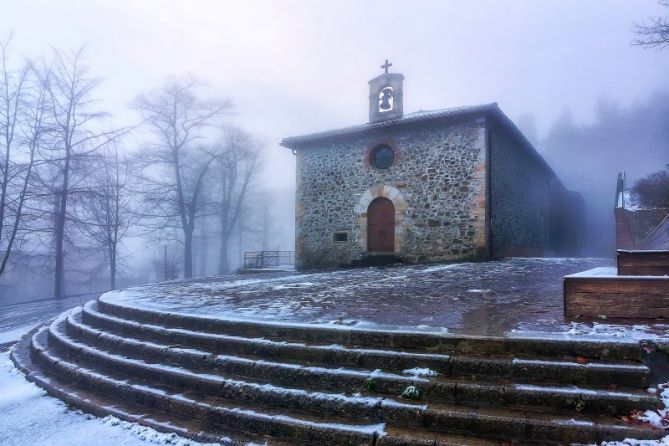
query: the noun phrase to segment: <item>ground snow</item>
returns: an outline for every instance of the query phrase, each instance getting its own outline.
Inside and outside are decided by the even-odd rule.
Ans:
[[[12,363],[7,352],[1,352],[0,357],[0,430],[0,444],[4,446],[79,446],[100,445],[129,446],[146,446],[152,444],[178,446],[215,446],[211,443],[205,444],[186,439],[175,434],[160,433],[150,428],[123,421],[110,416],[101,419],[68,409],[66,405],[57,399],[47,396],[43,390],[26,380]]]
[[[613,324],[597,323],[599,322],[586,323],[572,322],[570,328],[565,334],[572,336],[592,337],[607,338],[605,337],[620,338],[624,338],[635,341],[642,340],[648,340],[659,339],[663,337],[653,332],[651,326],[639,324],[631,326]]]
[[[24,326],[4,332],[0,332],[0,344],[12,343],[18,341],[22,336],[33,328],[39,324],[31,324]]]

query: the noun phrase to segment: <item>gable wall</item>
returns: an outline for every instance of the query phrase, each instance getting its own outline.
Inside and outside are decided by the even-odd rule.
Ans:
[[[298,269],[343,265],[360,260],[366,256],[366,214],[368,203],[377,196],[386,196],[394,202],[396,210],[395,254],[401,260],[410,262],[435,261],[486,256],[485,211],[485,123],[471,119],[467,122],[426,124],[386,128],[329,141],[312,143],[297,150],[296,243]],[[389,169],[380,170],[370,166],[367,160],[368,151],[373,144],[390,139],[397,149],[396,161]],[[348,242],[333,242],[334,231],[345,231],[348,235]]]

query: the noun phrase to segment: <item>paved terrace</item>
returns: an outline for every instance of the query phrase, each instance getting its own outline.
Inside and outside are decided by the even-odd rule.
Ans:
[[[549,332],[577,336],[649,338],[658,336],[669,337],[669,325],[663,321],[601,320],[566,319],[563,315],[562,276],[598,266],[612,266],[612,261],[605,259],[566,259],[515,258],[494,262],[389,267],[341,270],[317,273],[272,273],[178,281],[106,293],[103,298],[129,305],[173,312],[205,315],[216,317],[343,325],[370,328],[401,328],[410,327],[414,330],[437,331],[478,335],[528,335],[534,331],[544,336]]]

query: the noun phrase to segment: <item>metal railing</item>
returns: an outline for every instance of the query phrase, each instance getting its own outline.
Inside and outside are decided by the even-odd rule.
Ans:
[[[253,251],[253,252],[244,252],[244,269],[261,269],[281,266],[284,265],[295,265],[295,251]]]
[[[669,212],[658,226],[653,229],[644,242],[645,249],[669,249]]]

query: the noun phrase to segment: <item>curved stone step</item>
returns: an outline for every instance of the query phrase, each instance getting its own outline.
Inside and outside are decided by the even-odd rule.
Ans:
[[[251,358],[226,355],[216,355],[200,350],[175,348],[168,345],[144,341],[129,337],[123,338],[88,326],[80,322],[80,313],[75,312],[66,319],[67,333],[107,350],[142,359],[176,364],[183,367],[195,368],[208,371],[214,368],[220,373],[227,373],[233,376],[268,383],[267,377],[271,377],[273,383],[292,386],[298,381],[302,387],[332,391],[348,392],[355,388],[364,393],[368,386],[374,385],[373,395],[399,395],[407,386],[415,384],[419,386],[428,400],[446,402],[464,402],[516,406],[550,407],[559,410],[569,410],[574,413],[578,411],[628,414],[634,409],[645,409],[656,408],[661,404],[658,398],[643,391],[636,390],[624,391],[613,391],[586,388],[508,383],[504,384],[480,382],[439,377],[425,378],[353,369],[332,369],[320,367],[296,367],[292,364],[264,361],[260,362]]]
[[[215,318],[207,316],[176,313],[126,306],[114,301],[103,294],[98,300],[99,311],[125,319],[143,323],[164,325],[198,331],[202,331],[246,337],[254,337],[320,344],[339,344],[358,347],[398,349],[447,354],[517,355],[557,357],[579,357],[597,359],[628,360],[641,360],[643,352],[638,342],[628,341],[583,340],[563,339],[490,337],[403,331],[372,330],[304,324],[240,320]]]
[[[183,329],[168,328],[164,326],[128,320],[96,311],[96,302],[89,302],[84,306],[83,321],[88,325],[122,335],[136,336],[142,339],[203,349],[213,352],[224,352],[234,355],[252,356],[256,358],[268,358],[312,363],[325,366],[336,365],[400,371],[415,367],[431,368],[444,376],[490,379],[490,377],[510,379],[521,383],[539,381],[574,384],[599,384],[613,381],[624,387],[645,387],[649,385],[650,373],[646,366],[639,363],[611,363],[595,361],[580,363],[575,360],[537,359],[456,355],[407,352],[396,350],[359,349],[335,345],[314,345],[228,335]]]
[[[22,339],[11,353],[11,357],[17,367],[26,373],[26,378],[43,388],[50,394],[88,413],[101,417],[111,415],[123,420],[138,423],[155,429],[162,432],[173,432],[198,441],[219,443],[224,446],[247,446],[252,442],[256,444],[264,444],[268,441],[270,446],[288,446],[297,444],[292,439],[283,441],[274,437],[249,437],[247,432],[243,437],[237,431],[234,438],[230,438],[231,430],[216,434],[217,428],[210,423],[205,423],[193,418],[188,418],[148,408],[144,406],[91,392],[73,384],[71,380],[65,382],[54,375],[52,370],[45,370],[30,359],[30,348],[32,333]],[[425,433],[394,427],[386,427],[386,435],[378,437],[374,446],[505,446],[512,444],[507,440],[484,439],[471,436],[463,436],[438,433]]]
[[[127,334],[150,339],[158,339],[162,342],[175,343],[216,351],[224,351],[232,354],[249,355],[323,364],[327,363],[340,364],[345,366],[402,370],[416,366],[431,368],[443,367],[449,360],[450,355],[431,353],[418,353],[395,350],[351,348],[336,344],[326,345],[312,345],[283,341],[275,341],[263,338],[237,336],[182,329],[167,328],[163,326],[127,320],[96,311],[96,301],[90,301],[84,306],[83,319],[88,325],[120,334]]]
[[[292,409],[358,419],[391,420],[404,412],[415,413],[425,408],[425,406],[386,400],[380,397],[350,397],[340,394],[307,391],[302,389],[278,387],[270,384],[261,384],[222,377],[216,374],[196,373],[184,368],[159,364],[151,364],[139,359],[132,359],[99,350],[72,340],[60,332],[58,325],[50,325],[49,330],[49,344],[65,352],[67,356],[89,367],[93,365],[153,382],[221,397],[241,402]]]
[[[39,386],[49,394],[87,413],[100,417],[112,416],[125,421],[137,423],[165,433],[174,433],[197,441],[209,443],[219,443],[225,446],[243,446],[252,441],[262,442],[262,438],[248,436],[231,438],[228,433],[217,432],[214,428],[205,429],[202,423],[192,419],[179,416],[175,414],[153,410],[149,411],[147,407],[125,401],[121,401],[110,396],[86,390],[76,385],[70,380],[65,381],[57,377],[51,369],[45,369],[32,360],[30,346],[34,333],[39,329],[35,329],[23,337],[11,350],[10,357],[17,368],[24,373],[25,378]]]
[[[345,416],[357,419],[377,420],[397,425],[452,433],[475,432],[495,437],[544,439],[550,441],[595,441],[632,436],[636,438],[657,437],[657,432],[651,429],[624,424],[611,417],[600,417],[596,424],[591,417],[565,417],[537,414],[521,411],[488,409],[439,404],[422,406],[400,403],[385,399],[354,398],[305,392],[294,389],[279,389],[236,382],[230,386],[229,381],[213,375],[198,376],[185,370],[151,365],[138,360],[129,360],[118,356],[101,353],[92,348],[69,340],[58,331],[58,324],[65,323],[63,318],[51,325],[48,341],[91,364],[104,364],[106,370],[130,373],[135,377],[152,382],[160,381],[160,375],[169,375],[167,383],[178,383],[178,387],[193,388],[208,395],[223,394],[226,401],[243,399],[259,404],[266,410],[266,405],[277,404],[291,411],[303,410],[335,416]]]
[[[240,431],[247,435],[254,432],[260,434],[273,446],[283,446],[284,442],[276,439],[286,439],[286,445],[305,444],[399,446],[501,446],[510,444],[508,440],[485,439],[469,435],[465,436],[443,433],[428,433],[394,427],[383,431],[384,424],[346,424],[297,418],[282,412],[272,412],[226,406],[218,399],[194,392],[172,392],[150,382],[121,379],[87,369],[49,353],[47,348],[43,345],[44,337],[40,340],[35,337],[32,345],[33,355],[66,378],[103,394],[119,395],[123,400],[122,405],[139,403],[154,412],[157,408],[181,415],[176,419],[199,420],[198,431],[181,430],[185,436],[199,431],[199,438],[210,438],[205,429],[224,429],[237,435]],[[124,419],[125,410],[117,411],[117,417]],[[143,417],[133,421],[143,423]],[[532,440],[527,444],[536,444]],[[118,408],[118,401],[113,405]]]
[[[43,328],[33,336],[30,346],[32,359],[44,367],[54,371],[60,376],[96,393],[113,395],[119,399],[144,406],[152,410],[158,410],[176,414],[181,417],[196,419],[208,426],[224,431],[249,434],[287,439],[302,444],[320,443],[338,445],[373,445],[375,439],[383,432],[384,424],[342,423],[332,423],[320,418],[309,419],[308,415],[301,413],[296,416],[290,411],[265,408],[259,409],[251,405],[242,406],[222,398],[218,398],[196,392],[184,392],[143,379],[127,377],[111,371],[86,368],[55,353],[47,346],[47,329]]]

